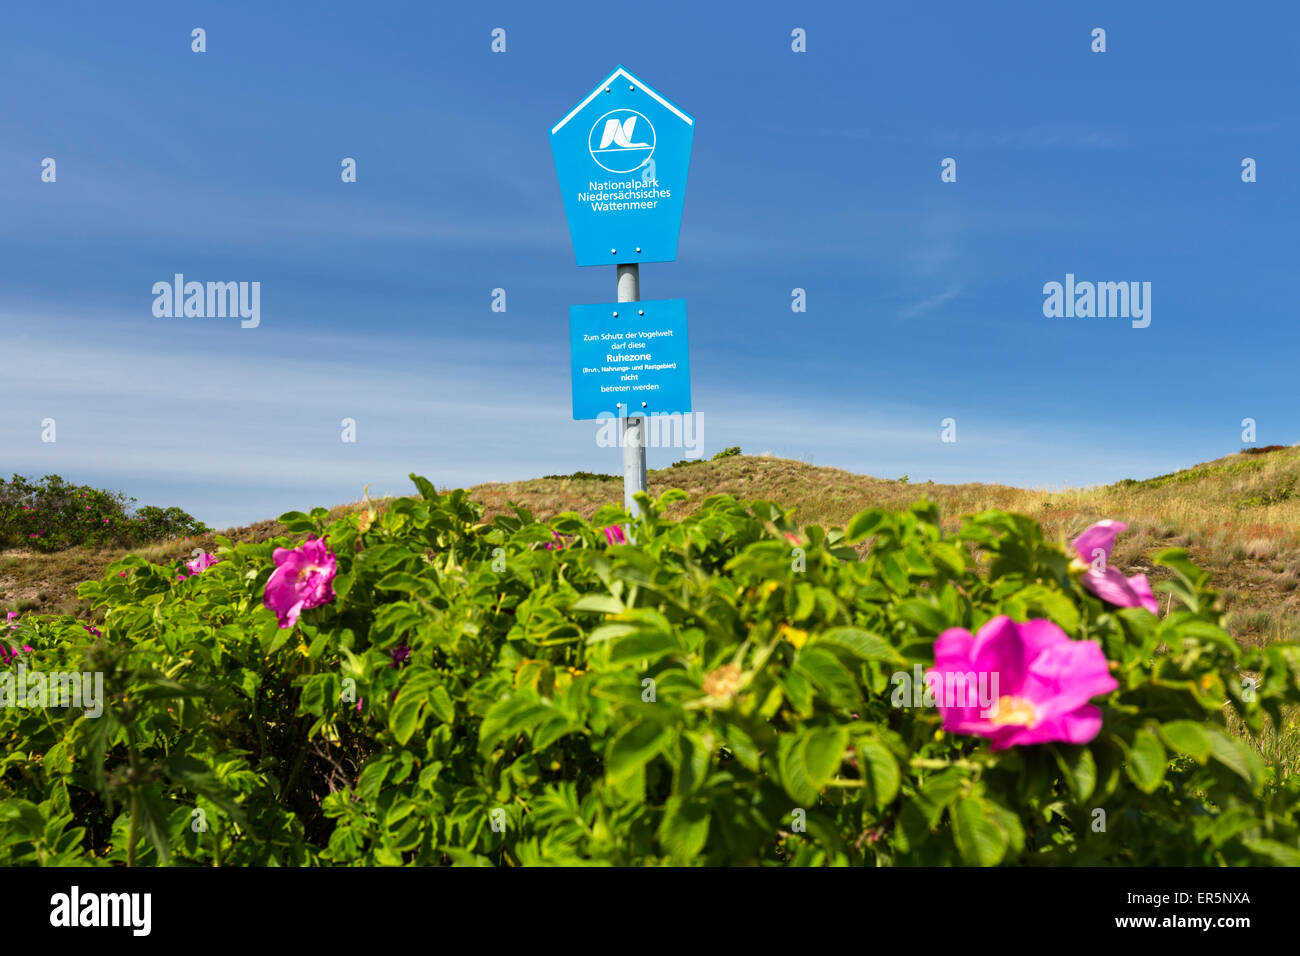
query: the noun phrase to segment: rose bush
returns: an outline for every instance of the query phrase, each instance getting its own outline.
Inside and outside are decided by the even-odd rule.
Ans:
[[[49,553],[77,546],[103,547],[108,546],[128,547],[147,542],[205,534],[210,529],[179,508],[133,507],[136,500],[119,493],[70,484],[57,475],[48,475],[36,483],[15,474],[10,481],[0,480],[0,547],[21,547]]]
[[[81,590],[103,616],[95,634],[71,618],[21,618],[8,639],[29,670],[102,672],[107,696],[102,717],[56,708],[0,707],[0,863],[232,865],[571,864],[1300,864],[1300,778],[1279,776],[1252,743],[1300,702],[1300,646],[1240,647],[1226,632],[1205,574],[1176,549],[1157,553],[1169,614],[1103,602],[1073,558],[1026,517],[986,511],[945,535],[933,504],[858,514],[844,530],[800,526],[778,504],[713,496],[680,522],[662,516],[679,491],[643,501],[639,519],[608,506],[587,522],[569,513],[543,524],[523,508],[487,521],[462,490],[443,495],[417,477],[420,496],[330,522],[324,509],[282,516],[293,538],[252,545],[216,540],[217,560],[190,576],[128,556]],[[924,674],[998,674],[997,710],[951,714],[951,700],[926,701]]]

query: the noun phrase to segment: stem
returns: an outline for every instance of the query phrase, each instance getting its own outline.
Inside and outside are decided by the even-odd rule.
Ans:
[[[127,867],[134,867],[137,841],[139,800],[139,782],[140,778],[134,725],[129,722],[127,726],[128,736],[127,740],[129,764],[131,804],[127,859]],[[130,722],[135,719],[135,709],[133,704],[126,716]]]
[[[134,868],[137,838],[137,819],[138,799],[136,787],[132,786],[131,791],[131,811],[127,855],[127,866]]]
[[[965,769],[982,770],[984,765],[966,760],[948,760],[925,758],[912,758],[909,766],[925,769],[946,769],[950,767],[956,767]]]
[[[258,697],[262,688],[258,687],[252,698],[252,714],[258,737],[259,745],[259,762],[264,761],[270,749],[266,737],[264,724],[261,718],[259,708]]]
[[[280,802],[284,802],[295,784],[304,765],[307,754],[306,739],[300,739],[295,759],[285,786],[280,796]],[[304,717],[299,722],[299,738],[305,738],[305,730],[308,726],[309,717]]]

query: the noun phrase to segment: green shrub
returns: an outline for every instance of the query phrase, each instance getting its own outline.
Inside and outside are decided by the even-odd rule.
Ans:
[[[714,461],[740,455],[741,451],[740,446],[733,446],[721,450],[714,455],[710,460]],[[676,461],[671,464],[671,468],[678,468],[700,464],[704,462],[704,458],[689,458]]]
[[[588,472],[586,471],[580,471],[567,475],[550,475],[542,476],[546,479],[555,480],[586,481],[598,481],[602,482],[611,481],[621,481],[622,479],[618,476]]]
[[[128,499],[123,494],[70,484],[57,475],[49,475],[35,483],[15,474],[9,482],[0,481],[0,547],[28,547],[46,553],[82,545],[97,547],[111,545],[127,547],[151,541],[206,533],[209,529],[179,508],[161,508],[146,506],[132,510],[135,499]]]
[[[1230,715],[1257,734],[1300,699],[1300,647],[1241,648],[1224,630],[1205,576],[1177,549],[1157,554],[1179,607],[1163,619],[1141,609],[1112,610],[1081,589],[1067,559],[1027,517],[986,511],[945,537],[934,505],[857,514],[846,531],[797,527],[777,504],[715,496],[678,523],[661,517],[680,491],[643,501],[639,520],[607,506],[589,524],[570,513],[540,524],[525,508],[487,522],[462,490],[443,495],[418,478],[421,497],[395,500],[388,512],[329,519],[324,509],[281,517],[296,541],[219,545],[219,563],[194,576],[128,556],[81,592],[106,615],[99,638],[69,618],[23,619],[9,642],[29,645],[28,669],[102,671],[107,699],[99,719],[59,709],[1,708],[0,863],[375,864],[657,864],[864,865],[1036,863],[1201,865],[1300,862],[1300,779],[1277,777],[1245,739],[1227,733]],[[1101,699],[1101,732],[1087,745],[1047,743],[993,752],[985,739],[942,732],[935,709],[894,705],[898,678],[932,666],[935,637],[953,626],[974,630],[996,615],[1051,619],[1074,639],[1098,642],[1120,687]],[[337,561],[333,598],[283,629],[262,601],[277,547],[324,536]],[[635,543],[609,545],[614,524],[625,527]]]

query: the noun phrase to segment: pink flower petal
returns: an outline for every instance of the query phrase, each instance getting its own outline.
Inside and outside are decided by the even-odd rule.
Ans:
[[[262,604],[276,614],[280,628],[292,627],[297,621],[302,611],[332,602],[335,597],[331,583],[337,571],[337,559],[329,550],[323,539],[310,539],[295,549],[276,548],[274,554],[276,568],[267,583]]]
[[[1115,538],[1127,529],[1127,525],[1122,522],[1106,519],[1092,525],[1073,540],[1072,546],[1082,560],[1089,565],[1093,563],[1096,551],[1100,550],[1108,562],[1114,544]]]
[[[1144,607],[1153,614],[1158,612],[1159,605],[1151,590],[1145,574],[1140,574],[1126,579],[1123,574],[1114,568],[1108,567],[1104,572],[1092,568],[1081,576],[1081,582],[1086,589],[1106,602],[1119,607]]]
[[[1113,692],[1119,686],[1098,643],[1072,640],[1053,622],[1041,619],[1020,623],[1002,615],[987,622],[975,636],[963,629],[946,630],[935,643],[935,667],[925,676],[948,732],[985,736],[994,749],[1051,741],[1084,743],[1094,738],[1101,725],[1101,710],[1087,703],[1091,698]]]

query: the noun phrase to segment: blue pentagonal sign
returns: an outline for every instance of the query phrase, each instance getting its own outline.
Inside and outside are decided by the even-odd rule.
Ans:
[[[577,262],[579,266],[671,261],[675,259],[693,135],[693,119],[621,66],[551,129],[550,140]]]
[[[572,306],[570,315],[573,419],[578,420],[642,415],[685,414],[692,412],[685,300],[677,299]]]

